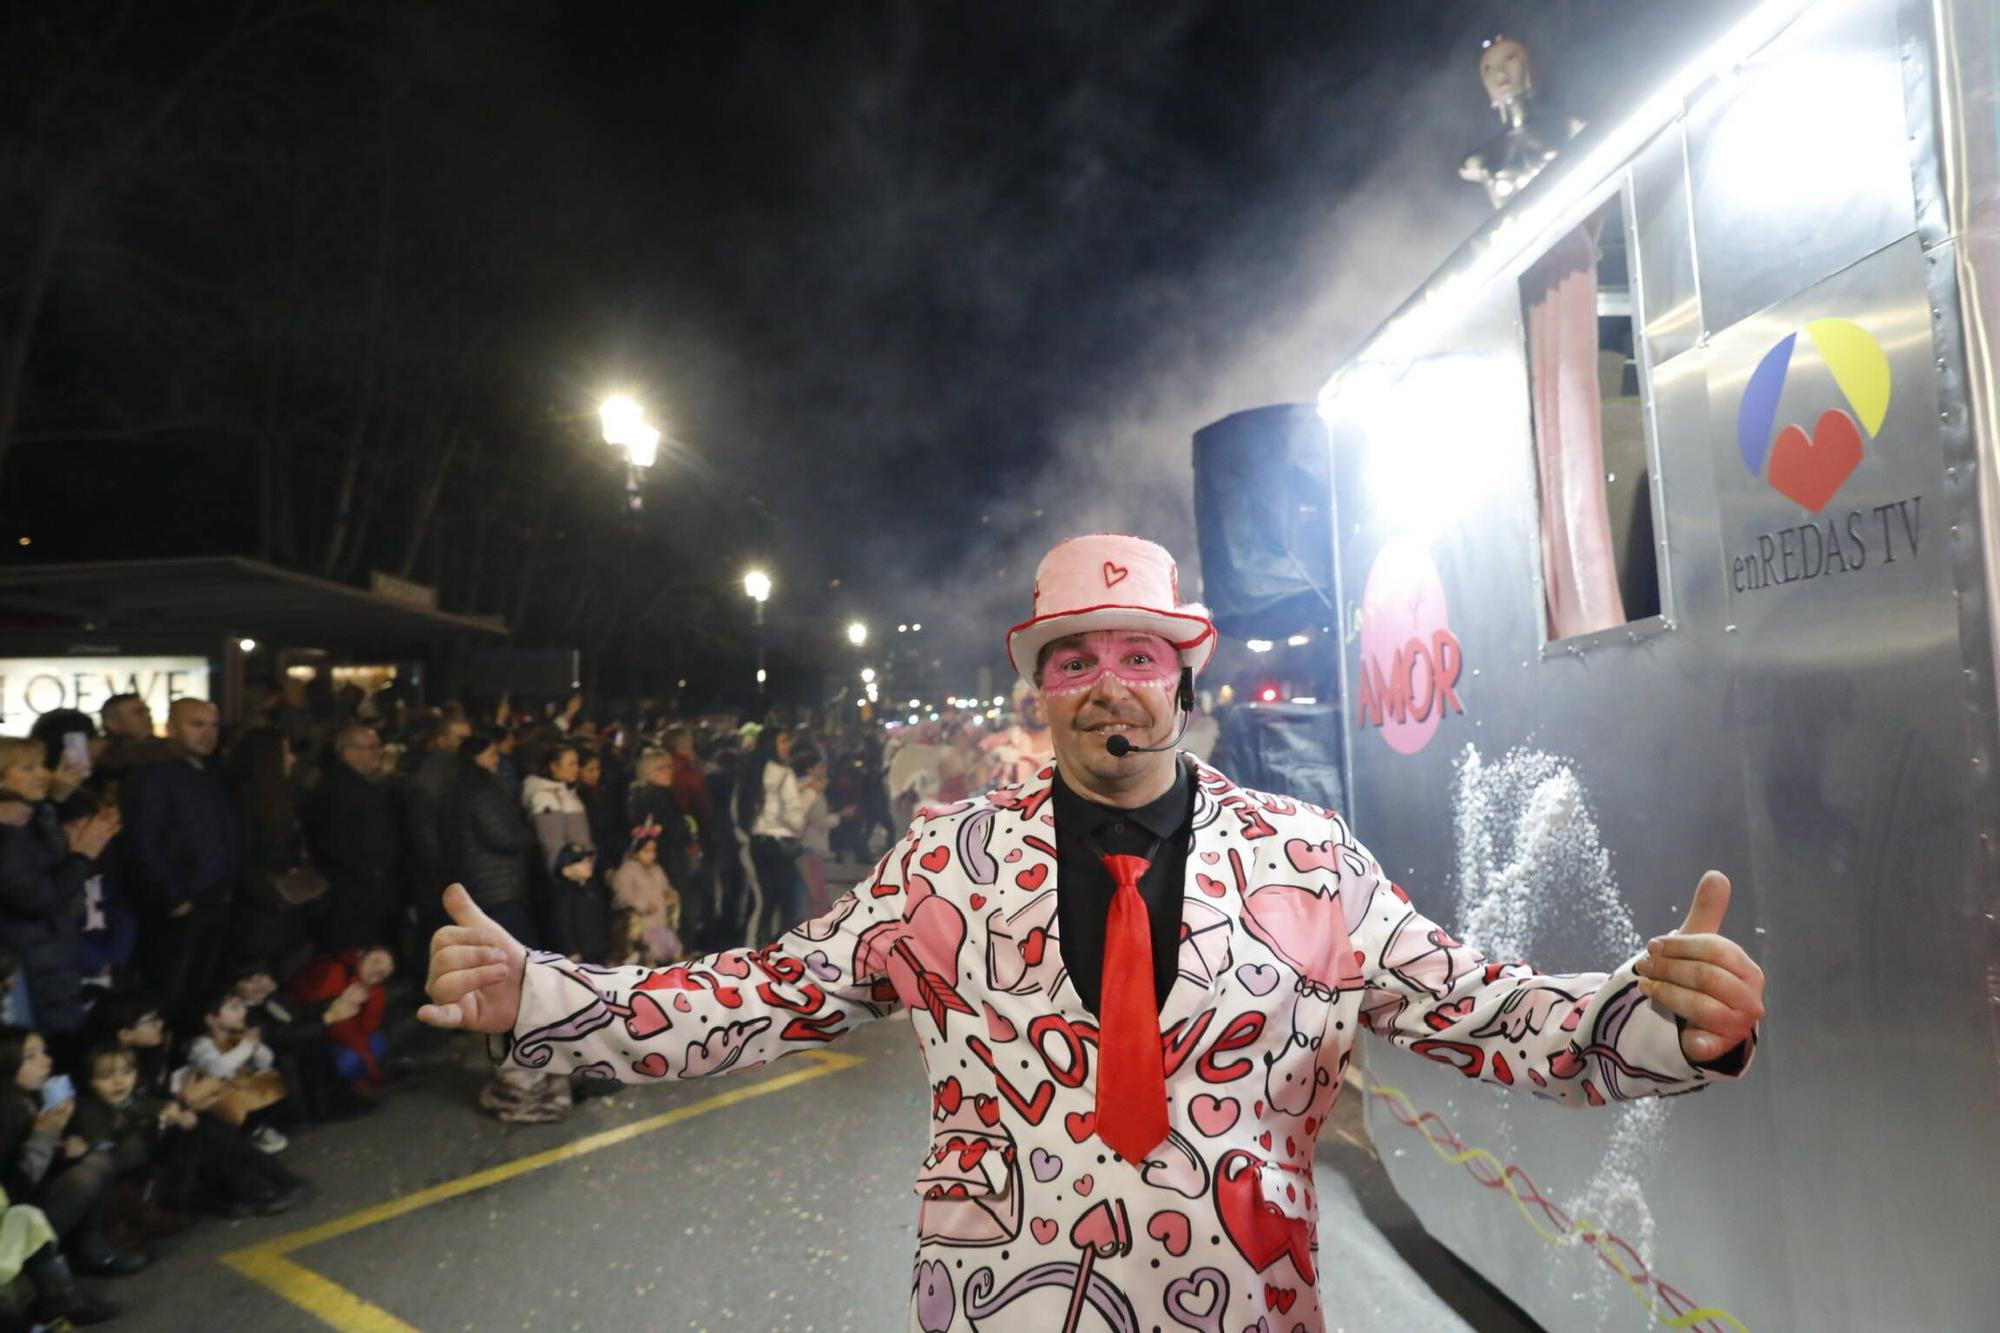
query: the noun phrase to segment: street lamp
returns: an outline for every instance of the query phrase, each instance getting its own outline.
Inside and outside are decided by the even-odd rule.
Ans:
[[[660,436],[659,430],[645,423],[643,408],[629,397],[618,395],[605,400],[599,408],[604,442],[624,450],[627,463],[627,486],[628,506],[634,514],[642,510],[643,504],[639,486],[639,472],[655,464]]]
[[[763,607],[771,592],[771,580],[762,570],[752,569],[745,574],[743,582],[746,594],[752,598],[755,606],[755,615],[758,691],[760,700],[764,697],[766,690],[766,677],[763,636]]]
[[[866,643],[867,635],[867,626],[859,621],[848,624],[847,637],[850,644],[859,647]]]
[[[860,678],[864,684],[875,682],[876,674],[872,667],[864,667],[860,672]]]

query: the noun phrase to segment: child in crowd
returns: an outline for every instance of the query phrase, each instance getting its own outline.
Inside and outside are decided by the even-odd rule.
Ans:
[[[624,863],[612,874],[611,885],[614,905],[636,915],[641,946],[636,962],[646,965],[659,965],[679,961],[683,949],[675,929],[679,913],[680,899],[659,862],[660,825],[648,821],[632,831],[630,849]]]
[[[570,842],[559,849],[552,867],[554,879],[550,918],[555,949],[576,962],[596,962],[603,949],[609,919],[602,888],[597,879],[595,851],[588,843]]]
[[[339,1075],[358,1096],[369,1096],[385,1079],[386,1039],[381,1030],[386,1010],[386,982],[394,971],[394,956],[386,945],[375,945],[346,952],[338,958],[321,957],[305,967],[287,991],[291,999],[303,1005],[330,1004],[358,983],[364,994],[351,1014],[325,1025],[326,1045]]]
[[[128,1231],[149,1237],[167,1233],[177,1225],[176,1209],[196,1209],[234,1218],[282,1213],[293,1206],[306,1194],[305,1182],[229,1128],[213,1111],[226,1093],[226,1083],[189,1066],[176,1073],[176,1096],[165,1100],[140,1091],[137,1062],[131,1052],[114,1045],[100,1045],[88,1054],[89,1083],[76,1113],[79,1131],[112,1159],[120,1186],[117,1218]]]
[[[288,1094],[283,1076],[275,1067],[276,1057],[259,1030],[249,1028],[245,1001],[232,990],[215,995],[204,1008],[205,1035],[196,1038],[189,1048],[189,1064],[204,1075],[222,1081],[225,1090],[211,1111],[234,1127],[246,1129],[251,1144],[269,1154],[284,1150],[288,1140],[270,1121],[287,1117],[278,1109]]]
[[[116,990],[101,1000],[93,1010],[88,1028],[92,1045],[115,1044],[132,1052],[138,1064],[138,1085],[141,1090],[155,1097],[167,1097],[172,1071],[168,1032],[161,1009],[148,992],[136,989]]]
[[[163,1174],[154,1168],[165,1155],[165,1138],[170,1132],[195,1130],[198,1116],[182,1104],[139,1094],[139,1064],[133,1052],[121,1046],[103,1045],[93,1048],[85,1058],[86,1083],[70,1123],[76,1135],[95,1149],[110,1153],[115,1177],[105,1228],[115,1242],[135,1249],[184,1229],[193,1219],[166,1205]]]
[[[146,1267],[147,1256],[110,1245],[103,1232],[104,1212],[114,1172],[111,1154],[98,1149],[70,1128],[76,1098],[67,1087],[50,1084],[53,1067],[42,1035],[27,1029],[0,1029],[0,1181],[11,1200],[33,1204],[45,1214],[77,1270],[92,1275],[127,1275]]]
[[[328,1003],[303,1003],[280,998],[276,979],[262,959],[248,959],[237,966],[231,991],[247,1005],[247,1021],[259,1030],[276,1057],[277,1067],[301,1116],[310,1121],[341,1119],[378,1109],[374,1101],[356,1094],[338,1072],[326,1040],[327,1027],[343,1023],[360,1014],[368,999],[369,987],[356,979]]]

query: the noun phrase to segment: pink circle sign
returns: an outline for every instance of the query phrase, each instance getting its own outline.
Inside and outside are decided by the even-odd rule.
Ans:
[[[1456,690],[1464,661],[1459,643],[1449,627],[1444,584],[1422,541],[1405,535],[1386,542],[1370,570],[1362,599],[1359,662],[1355,675],[1356,729],[1376,728],[1391,748],[1404,755],[1415,755],[1429,743],[1446,714],[1465,712]]]

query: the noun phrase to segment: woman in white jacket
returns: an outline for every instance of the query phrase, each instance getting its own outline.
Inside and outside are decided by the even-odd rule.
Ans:
[[[788,762],[791,750],[791,732],[784,727],[764,726],[740,773],[733,805],[737,825],[748,833],[759,899],[750,922],[750,942],[755,946],[777,938],[788,925],[804,919],[803,886],[794,863],[806,824],[807,804],[802,789]]]

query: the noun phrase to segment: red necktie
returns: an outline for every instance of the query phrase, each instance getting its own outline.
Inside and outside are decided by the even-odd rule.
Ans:
[[[1148,909],[1136,886],[1151,862],[1143,856],[1113,854],[1100,857],[1116,886],[1108,915],[1099,1011],[1100,1043],[1096,1112],[1096,1135],[1130,1163],[1143,1165],[1150,1151],[1168,1135],[1168,1117]]]

